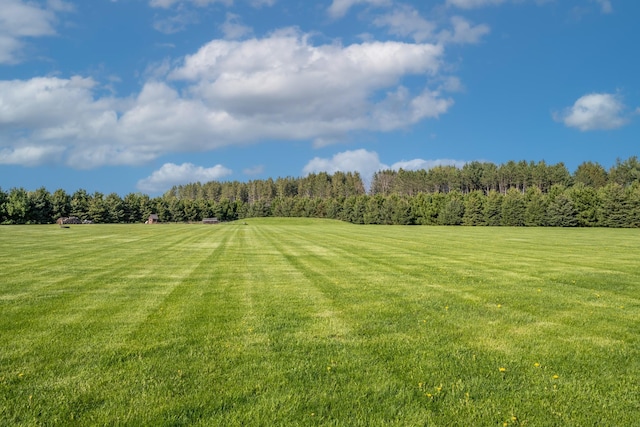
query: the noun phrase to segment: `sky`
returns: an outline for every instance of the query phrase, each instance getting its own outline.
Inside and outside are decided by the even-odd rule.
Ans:
[[[55,0],[0,0],[0,187],[76,191],[126,194],[140,192],[157,197],[173,186],[193,182],[248,180],[300,176],[319,172],[358,171],[367,182],[380,169],[427,169],[436,165],[462,165],[473,160],[500,164],[512,160],[563,162],[571,172],[584,161],[597,162],[609,169],[616,161],[640,154],[640,57],[638,53],[640,0]]]

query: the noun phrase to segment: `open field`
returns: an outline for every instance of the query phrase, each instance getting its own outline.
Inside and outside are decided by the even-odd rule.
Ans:
[[[0,425],[377,425],[620,426],[637,425],[640,413],[640,230],[593,229],[360,226],[321,220],[250,219],[247,225],[117,225],[0,227]]]

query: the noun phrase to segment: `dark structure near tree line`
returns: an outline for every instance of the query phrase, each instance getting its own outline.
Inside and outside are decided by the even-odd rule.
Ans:
[[[155,224],[159,223],[159,219],[157,214],[151,214],[146,222],[146,224]]]
[[[55,222],[59,225],[78,224],[82,224],[82,221],[77,217],[61,217]]]
[[[218,220],[218,218],[204,218],[202,221],[203,224],[217,224],[221,221]]]

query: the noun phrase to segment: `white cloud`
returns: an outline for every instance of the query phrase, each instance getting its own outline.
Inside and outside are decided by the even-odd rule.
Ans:
[[[58,12],[73,12],[75,11],[75,7],[72,3],[62,0],[47,0],[47,5],[50,10]]]
[[[266,38],[241,41],[214,40],[174,68],[169,62],[144,85],[139,94],[124,98],[98,96],[106,87],[92,79],[78,76],[67,79],[51,77],[22,80],[0,81],[0,148],[13,163],[23,157],[14,154],[19,147],[58,147],[58,160],[76,168],[91,168],[103,165],[138,165],[172,152],[195,152],[268,140],[309,140],[321,145],[344,140],[351,132],[388,131],[406,127],[419,121],[446,113],[454,102],[427,85],[428,75],[435,82],[442,82],[439,72],[443,47],[438,45],[391,42],[370,42],[345,46],[337,44],[312,45],[308,36],[293,30],[276,32]],[[423,76],[426,87],[413,92],[402,86],[400,81],[407,75]],[[28,164],[44,158],[34,155]],[[170,81],[161,81],[168,73]],[[180,91],[171,85],[175,82]]]
[[[459,16],[453,16],[450,20],[452,28],[443,30],[436,33],[437,27],[436,23],[429,21],[422,17],[416,9],[407,5],[398,6],[394,11],[381,15],[373,20],[373,24],[379,27],[387,28],[390,34],[401,37],[411,37],[417,42],[424,42],[428,41],[442,43],[455,43],[459,44],[468,43],[478,43],[482,37],[490,32],[490,27],[484,24],[474,26],[465,19]]]
[[[538,5],[544,5],[550,3],[557,2],[557,0],[446,0],[445,5],[456,7],[463,9],[473,9],[488,6],[495,6],[507,3],[519,3],[532,2]],[[610,0],[590,0],[601,4],[604,12],[607,8],[611,9]]]
[[[183,65],[171,74],[172,78],[195,82],[191,93],[198,94],[211,109],[222,105],[230,115],[242,120],[254,118],[254,125],[268,133],[275,132],[274,136],[281,137],[281,124],[286,124],[286,132],[298,139],[337,136],[353,130],[389,128],[389,123],[371,120],[385,114],[395,122],[412,123],[405,114],[409,112],[411,117],[415,116],[414,111],[410,111],[412,98],[405,96],[403,116],[388,110],[388,103],[383,100],[376,103],[372,101],[380,92],[396,86],[404,75],[435,75],[440,67],[442,47],[429,44],[410,44],[394,42],[376,42],[357,44],[344,47],[337,44],[314,46],[309,43],[308,36],[290,30],[276,33],[265,39],[236,42],[217,40],[206,45],[195,54],[187,57]]]
[[[243,169],[243,174],[248,175],[259,175],[263,173],[265,169],[263,165],[259,165],[251,168],[247,168]]]
[[[440,87],[443,91],[452,92],[462,92],[466,89],[459,78],[454,76],[444,77],[442,84],[441,83]]]
[[[461,168],[468,162],[460,160],[446,159],[424,160],[422,159],[412,159],[414,160],[396,162],[392,165],[390,169],[397,170],[401,169],[414,171],[423,169],[426,170],[439,166],[454,166],[458,168]]]
[[[188,11],[183,11],[175,15],[164,18],[159,18],[154,21],[153,25],[154,29],[164,34],[174,34],[185,30],[190,25],[198,21],[198,14]]]
[[[491,5],[498,5],[503,3],[507,0],[446,0],[446,5],[453,6],[465,9],[469,9],[481,7]]]
[[[220,164],[210,168],[206,168],[189,163],[185,163],[178,165],[171,163],[166,163],[160,169],[155,171],[147,178],[138,181],[137,186],[139,190],[151,193],[157,193],[165,191],[176,185],[182,185],[195,182],[207,182],[220,179],[231,174],[233,172]]]
[[[561,113],[554,113],[554,119],[563,122],[566,126],[576,128],[582,131],[615,129],[621,127],[629,121],[624,115],[625,106],[617,95],[604,93],[592,93],[584,96],[578,99],[572,107],[566,109]]]
[[[381,170],[400,170],[398,169],[411,170],[430,169],[437,166],[451,165],[460,168],[466,164],[466,161],[447,159],[428,160],[418,159],[396,162],[391,167],[381,162],[377,153],[363,149],[348,151],[335,154],[332,158],[323,158],[317,157],[313,159],[304,167],[303,172],[305,174],[324,172],[331,174],[339,171],[346,172],[359,172],[367,187],[375,173]]]
[[[369,183],[375,172],[389,167],[381,163],[378,154],[364,149],[348,151],[335,154],[331,159],[317,157],[308,162],[303,169],[303,173],[306,174],[322,172],[326,172],[332,174],[339,171],[344,172],[359,172],[364,182]]]
[[[229,40],[238,39],[242,38],[252,33],[254,31],[249,27],[241,24],[240,20],[240,16],[232,13],[227,13],[225,22],[221,25],[221,29],[224,34],[225,38]]]
[[[276,2],[278,0],[250,0],[250,4],[254,7],[259,8],[263,6],[273,6]]]
[[[474,26],[465,19],[459,16],[455,16],[451,18],[453,30],[444,30],[439,35],[439,40],[444,43],[471,44],[478,43],[482,37],[490,32],[489,26],[482,24]]]
[[[61,154],[64,149],[57,146],[19,146],[21,147],[0,149],[0,164],[8,164],[28,166],[33,166],[49,162],[54,162]]]
[[[374,6],[388,6],[392,4],[392,0],[333,0],[332,4],[328,7],[328,13],[331,17],[336,18],[340,18],[347,14],[350,8],[358,4],[364,4]]]
[[[613,12],[613,8],[610,0],[595,0],[601,7],[602,14],[603,13],[608,14]]]
[[[22,59],[20,54],[23,47],[25,38],[52,36],[56,34],[54,26],[57,20],[55,12],[62,12],[74,10],[69,3],[58,0],[50,0],[46,9],[34,3],[17,0],[1,0],[0,5],[0,63],[16,63]]]
[[[228,7],[232,6],[234,4],[234,0],[149,0],[150,7],[168,9],[175,5],[182,6],[189,4],[199,7],[204,7],[218,3]],[[273,6],[278,0],[248,0],[248,3],[252,6],[257,8],[265,6]]]
[[[379,16],[373,21],[374,25],[381,27],[387,27],[390,33],[397,36],[406,37],[412,37],[416,42],[421,42],[433,39],[436,26],[434,23],[423,18],[413,7],[406,5],[402,5],[390,13]]]
[[[216,3],[221,3],[227,6],[231,6],[233,4],[233,0],[150,0],[148,4],[152,7],[168,9],[174,5],[190,4],[194,4],[195,6],[204,7]]]
[[[92,90],[96,84],[92,79],[75,76],[69,79],[51,78],[36,78],[29,80],[0,81],[0,124],[3,129],[52,129],[61,126],[67,126],[88,119],[92,112],[97,112],[101,115],[107,108],[108,100],[94,101]]]

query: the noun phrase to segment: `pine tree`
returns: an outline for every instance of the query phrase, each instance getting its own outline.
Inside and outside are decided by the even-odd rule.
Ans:
[[[502,205],[502,225],[509,226],[522,226],[526,223],[524,222],[526,205],[522,193],[515,188],[510,188],[504,197]]]
[[[490,190],[487,196],[484,206],[484,221],[486,225],[491,226],[497,226],[501,225],[502,219],[502,207],[503,197],[498,191],[494,190]]]
[[[578,223],[576,216],[576,212],[572,200],[564,194],[560,194],[553,200],[549,204],[547,212],[547,221],[549,226],[560,227],[575,227]]]
[[[481,191],[473,191],[465,197],[463,220],[463,225],[473,226],[484,225],[484,205],[485,197]]]

